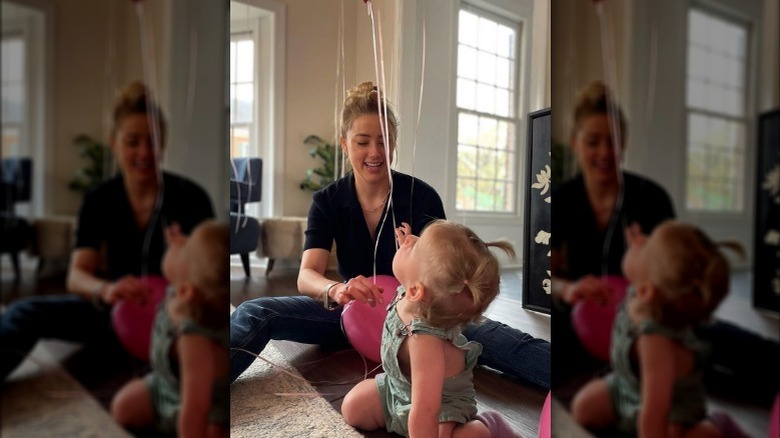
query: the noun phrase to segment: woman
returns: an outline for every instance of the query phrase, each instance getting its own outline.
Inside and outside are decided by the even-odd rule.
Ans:
[[[153,143],[153,128],[157,127],[161,143],[165,133],[165,122],[160,110],[147,94],[147,90],[141,82],[132,82],[122,92],[115,103],[110,142],[120,170],[119,174],[86,195],[79,213],[75,246],[70,263],[66,288],[73,295],[33,297],[13,302],[2,316],[0,343],[4,350],[0,360],[0,377],[4,381],[41,338],[54,338],[117,347],[118,341],[111,327],[111,306],[125,298],[141,302],[148,298],[150,291],[141,279],[141,275],[161,275],[160,264],[164,249],[163,228],[176,222],[186,234],[200,222],[214,216],[211,202],[203,189],[191,181],[159,170],[160,161]],[[161,196],[160,208],[155,206]]]
[[[392,259],[395,253],[393,218],[398,227],[404,222],[410,224],[412,234],[418,235],[427,223],[438,218],[445,219],[444,209],[440,198],[433,188],[422,181],[398,172],[391,172],[393,186],[390,216],[382,226],[390,193],[390,185],[380,118],[380,104],[377,91],[369,81],[349,91],[341,116],[341,147],[354,171],[315,194],[309,213],[305,245],[297,283],[301,296],[275,298],[265,297],[242,303],[231,316],[231,348],[240,348],[259,354],[271,339],[281,339],[312,344],[348,345],[340,325],[341,306],[353,300],[382,306],[381,293],[368,277],[374,275],[374,263],[377,275],[392,275]],[[549,388],[549,343],[488,319],[484,325],[466,329],[466,338],[484,344],[480,363],[544,388]],[[254,360],[254,356],[238,350],[231,350],[231,379],[235,380]],[[334,239],[336,243],[339,273],[346,281],[342,283],[327,279],[324,274]],[[391,157],[397,136],[397,121],[392,109],[387,108],[388,139]]]
[[[643,234],[649,235],[657,225],[675,215],[670,197],[660,186],[645,178],[620,170],[620,157],[625,149],[626,125],[622,111],[610,97],[608,89],[600,82],[593,82],[581,91],[576,101],[573,116],[573,127],[570,139],[581,173],[554,190],[552,206],[552,250],[553,296],[552,335],[556,342],[555,356],[553,363],[556,382],[564,382],[575,373],[585,373],[606,366],[585,352],[574,332],[571,322],[571,307],[581,299],[602,300],[613,291],[598,278],[603,275],[622,275],[621,261],[627,247],[623,231],[633,223],[638,224]],[[773,372],[778,363],[778,344],[761,338],[729,323],[717,322],[697,330],[697,336],[711,343],[712,349],[705,382],[711,390],[759,399],[772,397],[778,387]],[[616,152],[609,117],[614,113],[622,140]],[[613,218],[622,185],[622,201],[617,216]],[[754,357],[763,350],[764,357]]]

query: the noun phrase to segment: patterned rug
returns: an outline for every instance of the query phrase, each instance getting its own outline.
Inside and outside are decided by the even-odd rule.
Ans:
[[[109,414],[69,373],[56,364],[49,364],[34,372],[5,383],[2,390],[0,416],[0,435],[4,438],[55,437],[132,437],[115,423]]]
[[[308,437],[313,438],[348,437],[362,437],[363,435],[346,424],[339,413],[334,410],[328,401],[318,395],[274,395],[296,393],[316,394],[316,389],[307,382],[293,377],[276,369],[259,358],[231,385],[230,398],[231,420],[230,437]],[[299,373],[285,361],[284,356],[270,343],[263,352],[261,356],[283,367],[300,378]]]

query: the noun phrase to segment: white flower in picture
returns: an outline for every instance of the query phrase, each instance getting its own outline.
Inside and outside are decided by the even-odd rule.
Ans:
[[[775,198],[775,203],[780,203],[780,165],[775,165],[766,175],[761,187],[768,192],[770,196]]]
[[[546,294],[549,295],[551,294],[551,278],[543,279],[542,286]],[[546,271],[549,278],[551,275],[551,270]]]
[[[551,170],[549,165],[545,165],[545,170],[540,171],[540,173],[536,175],[537,182],[533,183],[531,187],[537,189],[541,189],[540,195],[546,194],[549,190],[550,186]]]
[[[549,245],[549,241],[551,236],[551,233],[549,233],[543,230],[540,230],[537,234],[535,238],[535,242],[539,244]]]
[[[770,229],[765,236],[764,243],[768,245],[780,246],[780,231],[776,230]]]

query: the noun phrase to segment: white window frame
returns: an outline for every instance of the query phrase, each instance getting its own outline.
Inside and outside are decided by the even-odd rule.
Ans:
[[[731,217],[739,218],[748,213],[749,197],[753,196],[752,191],[747,191],[750,185],[748,180],[753,179],[748,171],[752,162],[748,159],[750,155],[750,148],[749,139],[756,137],[749,132],[755,128],[755,112],[749,102],[755,102],[752,92],[755,88],[750,70],[757,68],[752,51],[753,41],[756,36],[749,22],[737,16],[721,11],[709,4],[702,2],[692,2],[686,9],[686,24],[691,11],[697,11],[745,29],[746,35],[744,71],[744,97],[741,103],[744,107],[744,115],[736,116],[717,111],[693,107],[688,104],[686,96],[684,105],[685,121],[685,142],[683,188],[681,202],[677,209],[684,209],[689,215],[719,217],[727,220]],[[737,210],[720,210],[692,209],[688,207],[688,197],[687,188],[690,177],[688,173],[688,133],[690,116],[694,114],[726,121],[740,123],[744,125],[744,133],[742,153],[742,168],[740,169],[742,176],[741,208]],[[690,36],[690,30],[686,25],[686,71],[685,84],[687,96],[688,77],[687,62],[690,55],[687,50]]]
[[[485,18],[513,29],[516,33],[516,39],[512,77],[512,89],[514,97],[511,103],[510,115],[506,116],[490,113],[485,113],[475,109],[460,108],[457,103],[457,57],[456,55],[455,84],[456,90],[454,123],[456,127],[455,132],[454,155],[455,161],[453,169],[454,176],[453,207],[457,215],[490,216],[500,217],[515,216],[519,213],[522,207],[522,197],[518,202],[519,181],[521,177],[518,165],[519,156],[522,152],[521,148],[524,143],[518,138],[521,126],[525,119],[519,107],[520,101],[519,96],[524,93],[520,86],[520,77],[523,70],[528,70],[523,65],[520,56],[522,52],[521,48],[524,42],[524,36],[522,31],[523,23],[511,20],[505,16],[494,13],[476,6],[470,2],[462,2],[458,11],[458,17],[462,10],[473,14],[480,18]],[[509,211],[482,211],[476,210],[476,201],[474,209],[462,210],[457,209],[457,198],[459,146],[458,126],[461,114],[466,114],[478,117],[489,117],[499,122],[503,121],[513,126],[514,137],[513,142],[508,150],[514,155],[513,179],[503,179],[511,188],[514,195],[511,200],[514,207]],[[479,181],[490,181],[480,178],[478,172],[474,179],[478,187]],[[487,148],[475,145],[478,157],[480,151]],[[456,40],[456,51],[460,44],[459,40]],[[494,187],[498,179],[493,179]],[[458,23],[458,34],[460,29],[460,23]]]
[[[469,0],[456,2],[452,60],[451,121],[450,146],[455,152],[449,155],[447,186],[447,209],[453,213],[452,217],[472,225],[514,225],[521,224],[524,218],[524,191],[527,186],[523,171],[526,159],[526,149],[527,116],[530,106],[531,50],[533,14],[533,2],[494,0]],[[460,110],[457,106],[457,81],[458,17],[461,9],[467,9],[517,29],[516,47],[514,120],[516,128],[514,142],[515,159],[514,208],[512,212],[498,212],[460,211],[456,209],[457,187],[457,165],[458,115]]]
[[[231,38],[234,32],[251,32],[255,43],[255,102],[253,128],[253,140],[260,144],[257,149],[263,158],[262,181],[262,199],[259,206],[259,217],[270,217],[282,215],[283,209],[285,122],[285,62],[286,6],[281,0],[233,0],[263,10],[268,13],[260,17],[246,20],[239,19],[231,20],[230,27]],[[273,66],[260,74],[260,69],[267,66]]]
[[[54,56],[54,7],[51,3],[40,0],[2,0],[6,3],[32,9],[37,17],[17,20],[2,16],[2,34],[21,34],[26,44],[26,97],[25,127],[21,137],[31,146],[28,154],[32,159],[32,177],[31,200],[27,205],[17,205],[17,213],[30,217],[41,217],[51,213],[53,200],[48,194],[52,193],[54,180],[51,148],[50,144],[54,127],[53,106],[54,75],[52,67]]]
[[[629,39],[625,53],[628,63],[626,68],[628,81],[626,105],[629,122],[629,133],[626,160],[627,168],[653,180],[666,189],[672,198],[678,218],[683,221],[696,224],[714,240],[737,240],[744,245],[747,256],[744,260],[736,258],[731,260],[733,269],[744,269],[752,264],[755,191],[755,180],[750,177],[756,158],[756,145],[755,118],[758,111],[757,88],[761,82],[767,82],[767,78],[760,78],[757,53],[761,53],[763,1],[758,0],[687,0],[676,2],[635,2],[632,6],[625,37]],[[746,102],[747,130],[745,141],[745,186],[744,209],[743,213],[691,212],[685,208],[687,149],[687,107],[686,103],[688,12],[693,5],[715,10],[750,24],[748,54]],[[654,91],[655,101],[652,115],[646,115],[647,94],[652,74],[656,79]],[[649,53],[654,33],[657,39],[658,61],[653,72]],[[639,143],[645,143],[644,149],[634,149]]]

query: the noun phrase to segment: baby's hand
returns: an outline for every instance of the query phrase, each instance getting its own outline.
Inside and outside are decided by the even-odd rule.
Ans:
[[[410,225],[408,223],[402,222],[402,225],[395,230],[396,237],[398,246],[402,246],[406,238],[412,234]]]
[[[629,226],[625,228],[624,233],[626,242],[629,246],[637,244],[642,244],[646,241],[647,237],[642,231],[640,226],[637,222],[632,222]]]
[[[170,246],[174,244],[182,243],[186,240],[186,236],[182,233],[179,224],[174,221],[171,225],[164,229],[164,236],[166,244]]]

